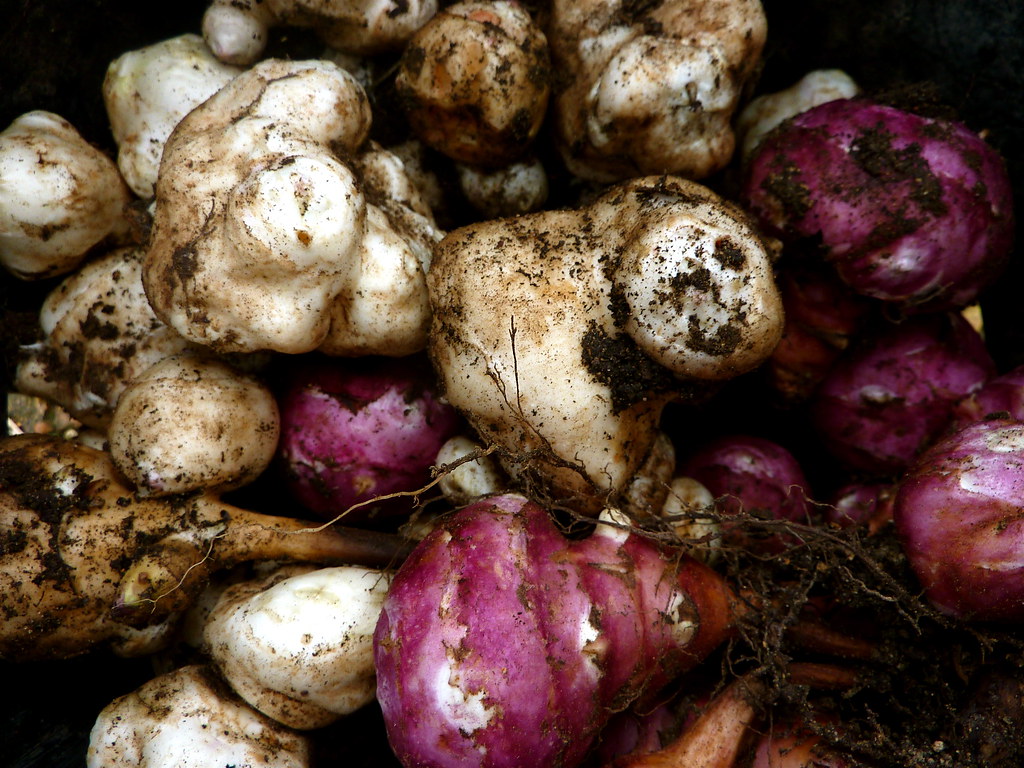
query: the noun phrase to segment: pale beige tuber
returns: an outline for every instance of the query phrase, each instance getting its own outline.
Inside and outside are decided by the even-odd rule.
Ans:
[[[40,310],[39,322],[44,338],[22,349],[14,383],[18,391],[50,400],[62,406],[74,417],[88,426],[105,431],[118,400],[128,383],[143,371],[160,360],[184,351],[193,346],[156,317],[146,297],[142,282],[143,252],[137,248],[121,248],[110,252],[84,265],[63,280],[45,299]]]
[[[16,118],[0,135],[0,265],[19,278],[30,281],[70,273],[98,246],[126,244],[133,234],[132,221],[126,210],[133,198],[114,161],[87,142],[67,120],[52,112],[33,111]]]
[[[764,241],[740,210],[704,187],[675,177],[640,178],[609,190],[589,206],[576,210],[550,210],[508,219],[479,222],[453,231],[439,244],[428,280],[435,310],[430,349],[446,398],[468,418],[486,444],[497,444],[505,467],[524,482],[536,483],[557,501],[594,511],[621,494],[650,454],[664,405],[693,383],[721,381],[749,371],[764,361],[781,338],[783,312],[772,269],[773,244]]]
[[[391,578],[386,571],[353,566],[318,568],[291,564],[259,578],[228,586],[211,612],[204,630],[204,645],[216,666],[235,691],[254,708],[289,727],[303,730],[324,727],[374,700],[376,681],[371,640]]]
[[[220,352],[275,351],[296,354],[319,349],[338,355],[408,355],[424,347],[430,318],[424,279],[433,242],[441,237],[426,207],[415,210],[413,184],[404,185],[404,200],[391,198],[401,163],[365,182],[340,157],[355,154],[363,145],[371,123],[367,95],[350,74],[331,62],[266,60],[240,75],[178,123],[165,147],[156,192],[155,218],[143,273],[145,290],[156,315],[186,338]]]
[[[290,517],[261,514],[229,505],[209,491],[164,499],[138,497],[122,479],[107,453],[53,437],[27,434],[0,439],[0,531],[4,535],[0,561],[0,660],[13,661],[66,658],[106,645],[122,657],[149,654],[167,646],[181,613],[190,606],[213,572],[251,561],[311,562],[323,565],[365,565],[377,567],[399,561],[409,550],[406,541],[390,534],[335,527],[316,528],[315,524]]]
[[[311,746],[307,738],[262,715],[237,698],[209,666],[193,664],[157,676],[134,691],[116,699],[101,711],[91,731],[86,761],[87,768],[208,768],[234,766],[250,768],[308,768],[311,764]]]
[[[109,449],[115,465],[142,495],[164,496],[200,490],[221,492],[236,488],[255,480],[271,464],[280,434],[280,419],[276,400],[268,386],[253,375],[243,373],[227,363],[197,353],[184,353],[161,360],[133,379],[119,398],[108,431]]]
[[[630,3],[619,0],[554,0],[546,28],[554,68],[560,75],[552,97],[553,121],[558,146],[570,170],[582,178],[605,182],[654,173],[671,173],[694,179],[704,178],[728,165],[736,146],[731,121],[759,67],[767,32],[766,16],[759,0],[668,0],[658,3]]]
[[[326,45],[349,53],[376,54],[400,49],[412,34],[436,13],[437,0],[213,0],[202,20],[203,37],[217,58],[228,63],[247,66],[256,62],[265,50],[271,27],[288,26],[312,28]]]
[[[131,189],[142,199],[152,199],[163,147],[172,130],[184,116],[241,72],[241,68],[225,64],[214,57],[199,35],[186,34],[124,53],[108,65],[102,92],[113,135],[118,147],[118,167]]]

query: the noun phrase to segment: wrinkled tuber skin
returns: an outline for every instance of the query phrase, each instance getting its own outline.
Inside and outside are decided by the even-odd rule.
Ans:
[[[629,3],[618,0],[555,0],[546,27],[554,70],[560,73],[553,90],[552,105],[557,142],[570,170],[587,180],[612,181],[651,173],[671,173],[694,179],[703,178],[729,164],[737,142],[730,122],[752,77],[758,70],[767,32],[766,18],[760,0],[671,0],[659,3]]]
[[[236,697],[211,668],[205,665],[189,665],[156,677],[134,691],[113,701],[101,711],[92,729],[86,762],[87,768],[209,768],[213,766],[246,766],[250,768],[307,768],[311,765],[310,744],[306,737],[279,724],[254,710]]]
[[[217,58],[228,63],[245,66],[257,61],[265,48],[271,26],[311,27],[327,46],[349,53],[369,55],[400,49],[418,28],[427,22],[437,11],[437,0],[253,0],[213,0],[202,20],[203,37]]]
[[[427,145],[458,162],[491,167],[504,166],[521,158],[539,132],[547,110],[550,75],[547,39],[523,6],[507,0],[463,0],[441,10],[415,34],[405,48],[394,84],[413,132]]]
[[[228,586],[209,615],[203,632],[204,644],[214,663],[233,689],[253,707],[286,726],[303,730],[323,727],[373,701],[376,687],[372,639],[390,580],[387,571],[350,566],[315,569],[301,564],[279,568],[265,577]]]
[[[904,474],[895,498],[894,517],[906,554],[928,598],[941,611],[964,620],[1024,622],[1024,520],[1020,512],[1024,489],[1024,423],[1012,420],[996,419],[976,422],[938,441]]]
[[[957,312],[917,315],[899,324],[877,329],[858,346],[850,348],[834,365],[819,386],[811,404],[811,420],[825,447],[847,467],[879,477],[898,475],[951,423],[955,404],[981,387],[996,374],[996,366],[978,332]]]
[[[139,49],[123,53],[108,66],[103,85],[103,97],[112,132],[118,147],[118,167],[131,189],[143,200],[153,197],[163,147],[174,126],[190,111],[217,91],[242,70],[221,62],[212,54],[199,35],[186,34]]]
[[[119,399],[108,430],[109,449],[115,465],[142,495],[164,496],[198,490],[220,492],[236,488],[255,480],[269,465],[276,451],[280,429],[280,419],[275,396],[262,381],[223,362],[203,355],[186,353],[169,357],[148,368],[131,381]]]
[[[259,514],[236,508],[207,493],[161,499],[138,497],[121,479],[107,453],[50,436],[18,435],[0,441],[0,609],[0,658],[13,661],[72,657],[108,643],[118,655],[135,656],[158,651],[168,643],[178,615],[190,604],[213,570],[253,559],[380,566],[403,554],[392,548],[393,539],[373,532],[333,529],[317,530],[307,521]]]
[[[695,561],[670,556],[644,537],[604,523],[588,538],[571,542],[561,535],[544,509],[520,496],[507,494],[478,502],[441,521],[398,571],[387,596],[375,636],[378,695],[393,750],[405,766],[511,768],[526,765],[573,767],[583,760],[612,713],[692,667],[729,635],[730,594],[719,576]]]
[[[106,244],[112,247],[127,242],[133,228],[125,209],[133,199],[113,160],[87,142],[68,121],[54,113],[38,110],[21,115],[0,133],[0,176],[4,181],[0,193],[0,264],[19,279],[36,280],[69,273],[77,267],[94,247]]]
[[[129,382],[147,368],[165,358],[185,351],[193,346],[155,315],[145,295],[142,280],[143,250],[123,247],[87,263],[63,280],[44,300],[39,319],[44,339],[22,348],[15,376],[15,386],[19,392],[45,398],[62,406],[74,417],[89,427],[106,430],[118,400]]]
[[[967,306],[1003,270],[1013,243],[1014,219],[1011,185],[1002,158],[982,138],[960,123],[920,116],[861,98],[836,99],[812,108],[785,121],[764,139],[748,167],[742,193],[743,203],[769,232],[788,242],[812,242],[834,266],[841,277],[856,292],[896,304],[908,311],[933,311]]]
[[[333,354],[406,354],[424,347],[429,316],[423,273],[433,240],[440,236],[422,212],[408,212],[420,230],[373,202],[377,176],[365,192],[356,173],[333,150],[349,156],[362,146],[371,121],[368,97],[353,77],[336,65],[323,61],[292,62],[270,59],[241,74],[183,119],[166,143],[156,190],[155,217],[143,275],[146,292],[156,314],[187,338],[221,352],[269,350],[296,354],[323,347]]]
[[[696,183],[670,177],[637,179],[610,190],[585,209],[544,211],[515,218],[481,222],[453,231],[438,245],[428,281],[435,312],[429,348],[446,398],[465,415],[486,443],[500,445],[504,465],[515,475],[526,472],[562,502],[596,511],[606,497],[620,494],[650,452],[663,406],[675,396],[680,382],[724,380],[750,370],[762,362],[779,340],[782,324],[781,303],[773,279],[768,247],[739,210]]]

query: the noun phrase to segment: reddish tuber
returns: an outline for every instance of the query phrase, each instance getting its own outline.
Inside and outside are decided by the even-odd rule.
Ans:
[[[278,454],[289,487],[297,499],[314,513],[331,519],[356,506],[389,494],[417,491],[430,481],[430,470],[441,446],[460,429],[461,423],[454,410],[436,395],[431,370],[423,357],[399,358],[368,357],[356,359],[312,358],[289,373],[281,398],[281,435]],[[408,497],[377,502],[377,509],[392,513],[413,511]]]
[[[842,279],[858,293],[899,304],[903,309],[949,309],[968,305],[1000,272],[1009,257],[1013,236],[1013,209],[1010,181],[1001,157],[977,135],[959,123],[920,116],[861,98],[835,100],[812,108],[784,122],[765,138],[751,161],[742,196],[749,209],[770,232],[790,243],[819,241],[824,256],[834,264]]]

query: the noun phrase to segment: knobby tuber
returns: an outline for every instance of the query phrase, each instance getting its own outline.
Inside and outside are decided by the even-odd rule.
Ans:
[[[427,209],[406,210],[416,190],[410,182],[402,186],[406,198],[390,198],[402,163],[377,147],[363,163],[374,170],[365,181],[333,151],[350,156],[362,148],[371,123],[367,95],[353,77],[336,65],[318,60],[297,62],[269,59],[247,70],[186,116],[176,127],[164,148],[156,190],[155,216],[143,272],[145,291],[156,314],[186,338],[221,352],[268,350],[297,354],[320,348],[336,355],[409,354],[423,348],[430,316],[424,277],[438,233]]]
[[[772,250],[739,210],[704,187],[675,177],[640,178],[613,188],[583,209],[543,211],[514,218],[480,222],[450,232],[438,245],[428,281],[434,313],[429,349],[447,399],[462,412],[486,443],[499,444],[504,465],[515,477],[527,476],[565,503],[593,510],[607,497],[621,494],[652,450],[663,405],[676,397],[684,382],[718,382],[751,370],[768,356],[781,335],[782,313],[771,265]]]

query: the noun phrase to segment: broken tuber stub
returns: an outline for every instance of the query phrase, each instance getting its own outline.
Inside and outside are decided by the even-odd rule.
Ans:
[[[646,459],[657,436],[660,413],[686,383],[722,381],[748,371],[766,359],[778,341],[782,326],[781,304],[772,273],[770,248],[739,210],[699,184],[672,177],[639,178],[607,191],[589,207],[576,210],[550,210],[509,219],[481,222],[453,231],[439,244],[428,279],[434,310],[430,349],[446,398],[467,417],[486,444],[498,444],[505,467],[515,476],[526,472],[559,500],[592,511],[622,492]]]

